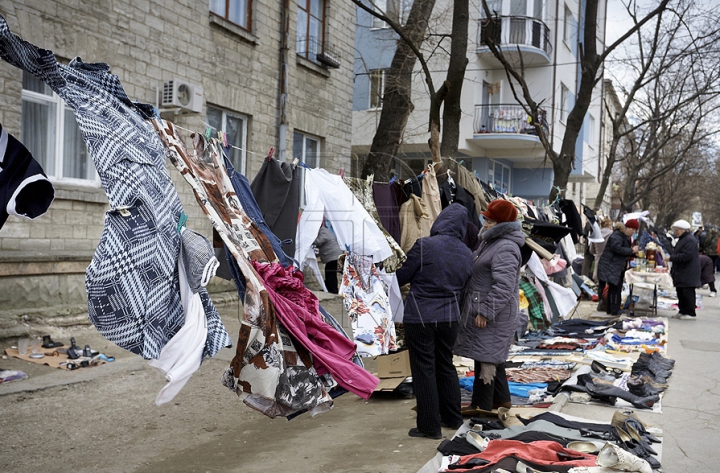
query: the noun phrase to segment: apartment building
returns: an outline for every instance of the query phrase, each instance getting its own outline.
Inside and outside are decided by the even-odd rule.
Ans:
[[[0,0],[0,12],[16,35],[54,53],[62,63],[80,56],[84,62],[106,62],[120,79],[130,99],[157,105],[162,117],[187,130],[204,133],[207,128],[226,133],[234,166],[252,180],[272,146],[276,157],[290,161],[296,157],[311,167],[323,167],[332,172],[343,172],[350,164],[353,77],[351,61],[354,45],[355,8],[348,2],[332,0],[119,0],[111,2]],[[54,92],[34,77],[0,60],[0,124],[27,146],[44,168],[56,188],[55,200],[47,214],[33,221],[10,217],[0,232],[0,316],[82,314],[87,310],[83,275],[101,235],[108,203],[71,112]],[[192,228],[210,237],[212,228],[188,186],[171,164],[167,163]]]
[[[553,169],[542,145],[512,89],[505,71],[485,43],[490,33],[511,61],[524,64],[524,74],[534,100],[542,104],[542,124],[548,131],[554,150],[559,151],[568,114],[574,104],[580,78],[579,61],[583,28],[584,0],[487,0],[493,15],[488,18],[479,0],[472,0],[470,7],[471,14],[467,55],[468,62],[462,94],[463,113],[460,125],[461,131],[457,158],[497,190],[530,199],[539,204],[546,203],[553,181]],[[366,11],[357,9],[355,68],[355,86],[353,100],[353,152],[360,156],[367,154],[377,125],[382,103],[383,73],[390,65],[394,53],[396,37],[393,31]],[[589,195],[587,185],[597,183],[601,159],[600,134],[602,114],[602,80],[593,95],[575,151],[575,164],[565,195],[579,203],[593,202],[596,195]],[[415,172],[421,170],[430,159],[427,143],[429,100],[420,70],[416,67],[411,98],[415,106],[407,127],[400,156]],[[431,34],[422,49],[428,57],[435,84],[444,80],[448,57],[441,51],[449,50],[450,38],[445,38],[438,47],[436,39],[451,32],[452,1],[438,0],[431,21]],[[408,0],[373,0],[374,7],[391,13],[401,20],[413,3]],[[604,46],[605,2],[601,2],[597,42],[600,51]]]

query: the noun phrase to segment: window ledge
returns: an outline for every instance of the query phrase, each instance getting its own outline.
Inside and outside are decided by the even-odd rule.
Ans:
[[[209,17],[209,21],[211,25],[213,24],[229,32],[244,41],[254,46],[259,43],[258,37],[240,26],[210,12]]]
[[[297,62],[298,65],[305,68],[310,70],[324,77],[329,78],[331,73],[325,68],[312,61],[305,58],[301,56],[296,56]]]
[[[101,187],[97,187],[93,185],[82,185],[69,183],[58,181],[51,181],[55,191],[55,199],[62,200],[66,200],[86,202],[101,204],[108,204],[108,200],[105,191]]]

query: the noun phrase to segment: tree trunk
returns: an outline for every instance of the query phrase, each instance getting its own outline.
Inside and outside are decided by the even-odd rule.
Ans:
[[[408,43],[402,39],[398,39],[390,69],[386,70],[385,88],[383,99],[383,104],[378,127],[372,142],[370,152],[362,170],[362,178],[374,174],[376,180],[387,182],[391,165],[398,152],[409,116],[414,107],[410,99],[411,95],[412,73],[417,61],[417,57]],[[405,33],[418,48],[422,43],[426,33],[429,18],[434,7],[435,0],[415,0],[407,21],[407,25],[403,28]]]
[[[446,79],[447,91],[444,101],[442,129],[442,141],[439,154],[444,157],[455,157],[458,150],[460,131],[460,122],[462,109],[461,102],[461,96],[465,73],[468,62],[467,56],[469,9],[469,0],[455,0],[453,13],[452,38],[450,57]]]
[[[610,146],[608,159],[605,166],[600,184],[600,187],[594,203],[594,210],[600,209],[602,205],[604,195],[605,195],[616,159],[617,153],[617,149],[619,142],[619,137],[614,136]],[[615,132],[614,135],[618,135]]]

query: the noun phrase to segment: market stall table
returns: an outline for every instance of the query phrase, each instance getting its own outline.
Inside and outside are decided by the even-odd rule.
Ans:
[[[673,288],[673,282],[669,272],[661,272],[643,271],[629,270],[625,272],[625,281],[628,285],[630,289],[630,298],[633,294],[634,284],[649,284],[653,286],[653,293],[651,306],[648,310],[653,316],[657,316],[657,290],[658,286],[669,288]],[[640,309],[634,308],[633,311],[636,312],[644,311],[647,309]]]

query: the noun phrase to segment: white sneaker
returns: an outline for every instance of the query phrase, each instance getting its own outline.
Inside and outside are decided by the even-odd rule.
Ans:
[[[597,456],[597,466],[612,468],[625,471],[644,473],[652,473],[652,469],[647,461],[628,452],[615,445],[606,443]]]
[[[677,317],[681,320],[696,320],[696,316],[686,315],[684,314]]]
[[[716,298],[717,293],[715,292],[710,292],[709,296],[714,298],[715,296]]]
[[[466,434],[466,440],[481,452],[485,450],[488,445],[490,440],[481,436],[481,435],[473,431],[468,431]]]

